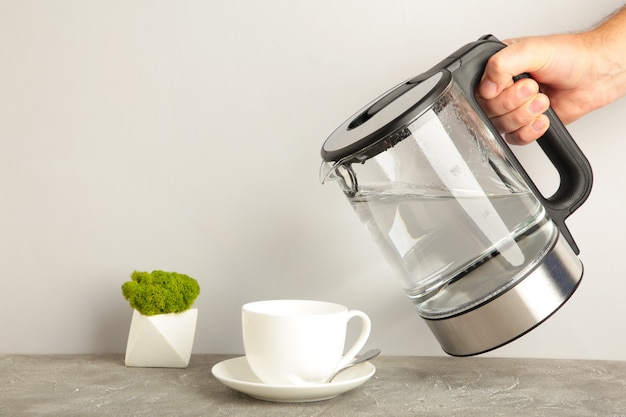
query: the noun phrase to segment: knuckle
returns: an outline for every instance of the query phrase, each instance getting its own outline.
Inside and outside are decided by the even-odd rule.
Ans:
[[[509,117],[509,118],[514,126],[518,126],[518,127],[522,126],[526,124],[531,120],[530,116],[526,110],[526,109],[522,108],[518,108],[514,111],[510,112]]]

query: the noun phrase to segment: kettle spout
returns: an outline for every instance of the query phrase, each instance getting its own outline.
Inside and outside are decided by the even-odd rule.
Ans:
[[[356,175],[351,166],[343,163],[343,161],[339,161],[337,162],[323,162],[320,167],[319,177],[321,184],[324,184],[331,180],[338,182],[343,192],[347,194],[349,197],[353,197],[358,190]]]
[[[329,162],[323,161],[320,167],[319,174],[319,179],[321,184],[325,184],[328,180],[335,180],[334,169],[335,171],[335,164]]]

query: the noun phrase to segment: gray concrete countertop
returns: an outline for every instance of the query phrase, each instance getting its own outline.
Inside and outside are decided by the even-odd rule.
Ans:
[[[222,385],[210,372],[213,365],[232,356],[214,355],[193,355],[189,367],[185,369],[141,368],[126,368],[120,355],[0,355],[0,416],[101,416],[272,416],[343,416],[482,416],[550,416],[613,417],[626,415],[626,362],[522,359],[382,356],[371,361],[377,368],[376,374],[365,384],[334,399],[319,402],[292,404],[268,402],[254,399]]]

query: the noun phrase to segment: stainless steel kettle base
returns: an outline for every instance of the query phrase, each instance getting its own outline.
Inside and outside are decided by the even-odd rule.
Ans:
[[[487,352],[510,342],[525,334],[548,318],[565,303],[578,287],[583,275],[583,265],[563,237],[560,235],[555,245],[545,257],[540,265],[521,281],[507,291],[496,296],[484,304],[460,314],[439,319],[425,319],[431,330],[438,340],[445,352],[454,356],[469,356]]]

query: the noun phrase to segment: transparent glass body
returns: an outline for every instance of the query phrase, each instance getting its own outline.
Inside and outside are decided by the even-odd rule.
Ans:
[[[453,81],[450,86],[432,107],[415,120],[393,133],[393,146],[373,156],[365,158],[354,157],[326,166],[326,176],[338,181],[352,206],[401,277],[405,288],[421,316],[433,319],[455,315],[477,306],[509,288],[530,272],[550,249],[558,237],[558,231],[543,207],[503,151],[501,145],[457,88]]]

